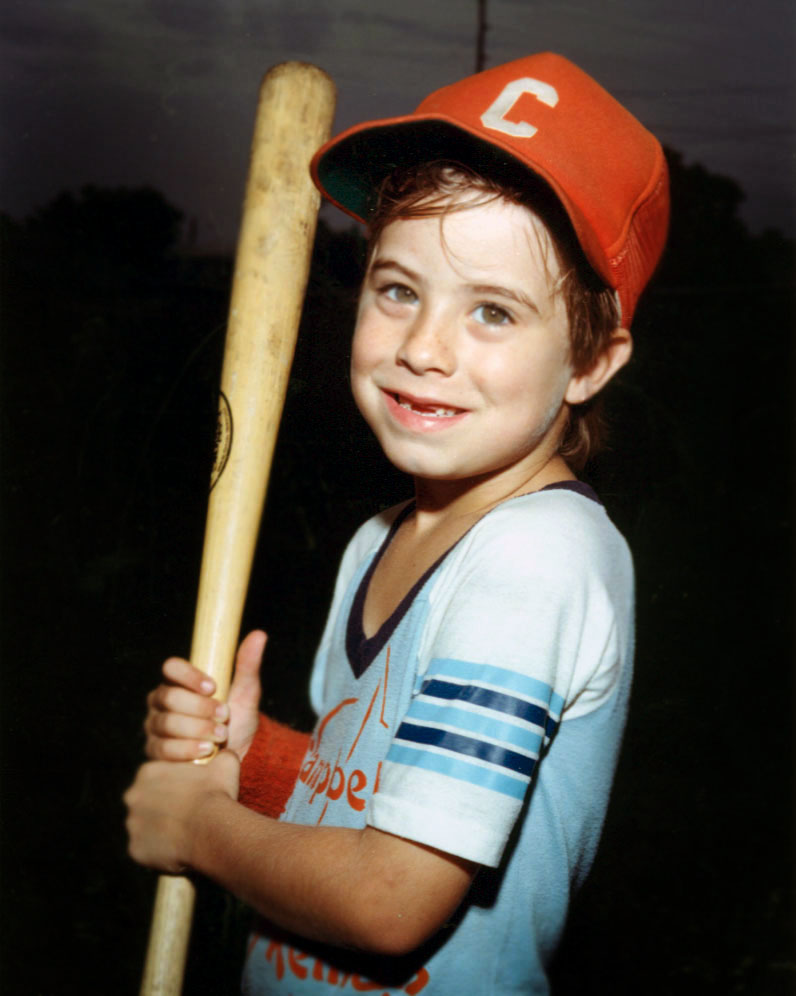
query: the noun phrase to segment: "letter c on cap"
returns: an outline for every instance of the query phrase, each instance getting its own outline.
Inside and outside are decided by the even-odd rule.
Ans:
[[[549,107],[555,107],[559,99],[557,91],[549,84],[533,78],[521,78],[508,83],[494,102],[481,117],[481,122],[485,127],[514,137],[529,138],[536,134],[537,128],[526,121],[514,122],[506,120],[506,116],[523,94],[531,94]]]

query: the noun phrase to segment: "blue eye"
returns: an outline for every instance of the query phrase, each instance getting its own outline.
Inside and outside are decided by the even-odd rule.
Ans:
[[[417,295],[412,289],[405,285],[397,283],[386,285],[381,291],[389,298],[399,304],[413,304],[418,300]]]
[[[488,303],[479,305],[473,312],[473,315],[478,322],[485,325],[498,326],[510,323],[512,319],[509,313],[504,309],[494,304]]]

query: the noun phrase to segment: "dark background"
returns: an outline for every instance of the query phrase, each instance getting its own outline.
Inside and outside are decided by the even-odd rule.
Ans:
[[[134,993],[139,983],[155,878],[126,860],[121,797],[141,757],[143,702],[165,654],[188,650],[201,546],[231,259],[185,252],[181,213],[154,190],[91,188],[66,192],[23,219],[2,218],[2,620],[2,992],[23,994]],[[634,550],[638,579],[637,677],[630,722],[604,841],[593,875],[576,901],[556,974],[559,994],[787,994],[794,986],[791,904],[792,760],[791,506],[794,260],[792,243],[774,231],[752,236],[739,218],[740,187],[671,153],[674,213],[670,250],[635,323],[635,361],[610,392],[612,446],[587,471]],[[366,515],[409,494],[409,484],[387,466],[347,398],[347,358],[358,272],[358,237],[321,226],[245,623],[269,630],[265,707],[284,721],[308,724],[304,686],[343,544]],[[186,993],[235,992],[246,912],[213,887],[202,887]]]

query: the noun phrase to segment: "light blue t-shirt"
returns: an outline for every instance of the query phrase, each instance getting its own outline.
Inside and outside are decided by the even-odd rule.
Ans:
[[[362,607],[369,577],[407,506],[378,515],[360,528],[343,557],[328,623],[317,654],[311,682],[311,699],[319,718],[295,788],[282,819],[302,824],[376,828],[479,863],[481,868],[454,921],[414,954],[399,959],[377,958],[320,946],[264,928],[251,936],[242,989],[246,994],[329,994],[343,990],[452,996],[465,992],[543,994],[550,991],[545,968],[561,936],[571,893],[591,865],[604,818],[626,714],[633,652],[633,574],[629,551],[598,501],[582,485],[558,486],[510,500],[489,512],[422,578],[379,632],[367,640],[362,630]]]

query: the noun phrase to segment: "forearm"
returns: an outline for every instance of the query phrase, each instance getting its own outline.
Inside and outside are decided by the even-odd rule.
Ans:
[[[196,820],[190,865],[235,894],[280,927],[313,939],[344,945],[356,944],[347,923],[351,912],[347,899],[348,884],[341,869],[349,864],[345,856],[355,832],[284,824],[246,809],[223,794],[217,793],[207,797]],[[301,857],[312,850],[314,860],[310,863]]]
[[[388,954],[401,954],[413,949],[439,928],[458,905],[471,882],[472,868],[463,862],[369,828],[359,830],[280,823],[247,810],[222,793],[207,795],[195,823],[190,864],[195,868],[241,898],[281,928],[314,940]]]

